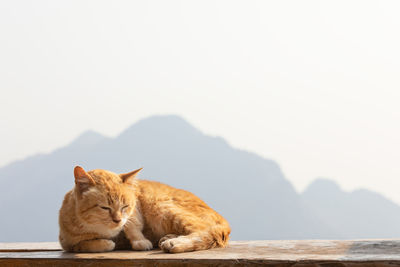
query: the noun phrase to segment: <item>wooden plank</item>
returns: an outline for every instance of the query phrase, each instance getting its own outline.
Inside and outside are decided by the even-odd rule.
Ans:
[[[61,251],[56,243],[50,243],[34,245],[30,244],[25,251],[21,251],[22,244],[15,245],[16,251],[0,252],[0,266],[44,266],[48,265],[59,266],[185,266],[208,266],[252,265],[291,266],[376,266],[400,266],[400,240],[366,240],[344,241],[316,240],[308,241],[232,241],[227,248],[176,254],[168,254],[158,250],[142,252],[130,251],[116,251],[105,253],[68,253]],[[42,250],[28,250],[34,248],[42,248]]]
[[[16,243],[0,243],[0,252],[19,252],[40,251],[57,251],[62,250],[61,247],[58,242],[38,242],[32,243],[18,242]]]

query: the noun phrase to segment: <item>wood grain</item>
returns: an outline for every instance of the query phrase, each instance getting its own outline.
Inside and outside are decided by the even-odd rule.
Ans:
[[[158,250],[142,252],[128,251],[116,251],[105,253],[68,253],[61,251],[58,243],[0,243],[0,266],[135,266],[221,266],[244,265],[248,266],[257,265],[282,266],[400,266],[400,240],[357,240],[345,241],[323,240],[310,240],[306,241],[232,241],[227,248],[176,254],[168,254]]]

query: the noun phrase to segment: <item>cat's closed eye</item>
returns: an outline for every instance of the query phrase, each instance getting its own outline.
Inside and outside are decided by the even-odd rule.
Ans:
[[[103,208],[102,209],[110,211],[112,209],[109,207],[102,206],[99,208]]]
[[[122,211],[124,211],[127,207],[128,209],[129,205],[126,205],[122,207],[121,210]]]

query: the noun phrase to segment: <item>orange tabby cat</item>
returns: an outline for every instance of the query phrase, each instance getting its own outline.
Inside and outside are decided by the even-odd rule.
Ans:
[[[191,193],[156,182],[140,180],[135,177],[141,169],[124,174],[117,174],[104,170],[97,169],[87,172],[80,166],[74,168],[75,188],[67,193],[60,210],[59,218],[60,232],[59,239],[63,250],[77,252],[101,252],[114,250],[114,248],[124,248],[128,245],[132,250],[149,250],[158,245],[163,251],[173,253],[207,249],[215,247],[223,247],[227,244],[230,232],[229,224],[224,218],[208,206],[200,199]]]

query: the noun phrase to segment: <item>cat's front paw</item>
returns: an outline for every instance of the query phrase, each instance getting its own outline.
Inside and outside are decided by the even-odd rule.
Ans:
[[[131,246],[133,250],[142,251],[150,250],[153,249],[153,245],[152,244],[149,240],[145,239],[143,240],[139,240],[131,241]]]
[[[115,243],[114,242],[110,240],[102,239],[103,240],[99,240],[99,246],[98,250],[101,251],[105,252],[112,251],[113,251],[115,247]]]
[[[82,241],[77,244],[73,247],[73,251],[76,252],[106,252],[114,250],[115,246],[115,244],[113,241],[105,239],[96,239],[94,240],[88,240]]]

